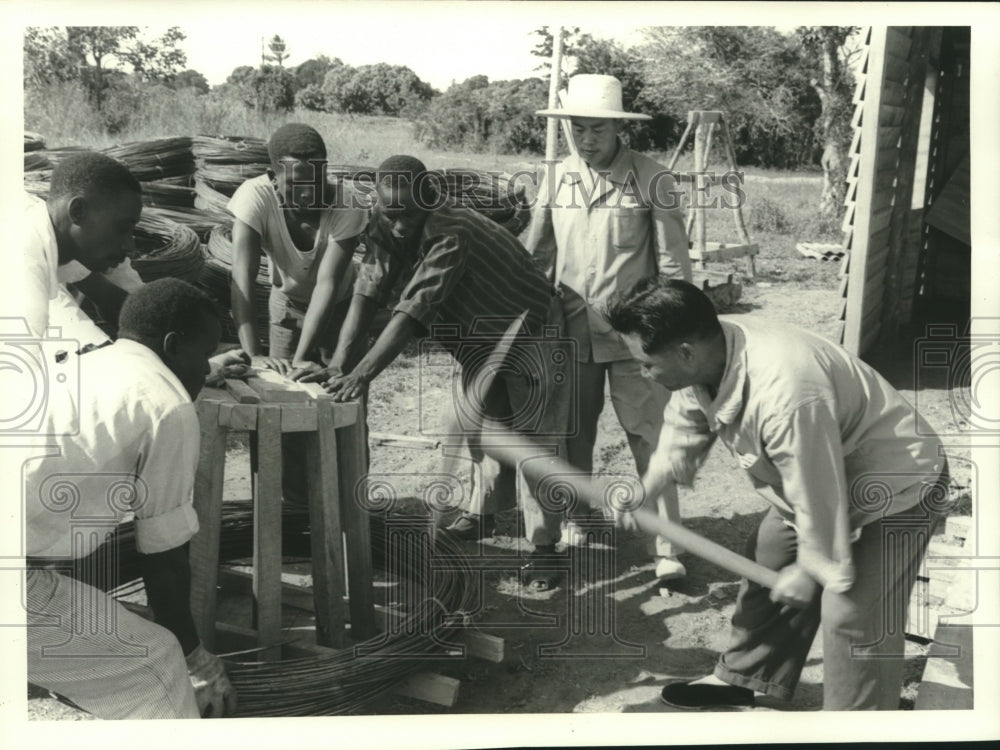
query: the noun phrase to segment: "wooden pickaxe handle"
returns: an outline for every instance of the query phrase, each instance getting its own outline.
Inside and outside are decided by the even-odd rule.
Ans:
[[[483,450],[499,461],[521,469],[528,478],[539,481],[549,474],[558,473],[560,483],[570,486],[577,497],[596,509],[604,509],[604,492],[597,482],[562,459],[547,456],[527,437],[503,430],[495,423],[489,423],[489,429],[482,433]],[[640,507],[633,514],[638,525],[646,532],[656,534],[694,554],[727,570],[771,589],[777,578],[777,572],[748,559],[680,525],[661,518],[657,514]]]

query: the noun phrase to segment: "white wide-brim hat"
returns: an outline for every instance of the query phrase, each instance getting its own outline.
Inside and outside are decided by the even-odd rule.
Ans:
[[[622,103],[622,87],[619,79],[608,75],[582,74],[569,78],[567,94],[561,108],[555,109],[544,109],[536,112],[537,115],[561,118],[580,117],[637,120],[647,120],[652,119],[649,115],[625,112]]]

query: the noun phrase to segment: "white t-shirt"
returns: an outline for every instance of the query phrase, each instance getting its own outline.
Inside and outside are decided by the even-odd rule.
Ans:
[[[348,195],[339,202],[344,208],[331,208],[324,211],[313,249],[303,252],[296,248],[289,233],[276,192],[269,174],[265,173],[242,184],[229,201],[228,208],[235,217],[249,226],[261,235],[263,252],[268,256],[271,283],[291,299],[304,305],[308,304],[316,284],[317,270],[330,243],[354,237],[360,234],[367,224],[368,214],[366,210],[352,207],[352,196]],[[348,265],[343,278],[336,280],[335,303],[351,297],[356,274],[353,263]]]
[[[25,462],[26,555],[44,557],[84,557],[100,545],[128,513],[135,514],[137,549],[144,554],[162,552],[185,544],[198,530],[198,519],[192,504],[192,491],[199,455],[200,430],[196,409],[183,385],[150,348],[123,338],[112,345],[79,357],[79,383],[66,381],[49,400],[42,430],[58,450],[48,452],[42,459]]]

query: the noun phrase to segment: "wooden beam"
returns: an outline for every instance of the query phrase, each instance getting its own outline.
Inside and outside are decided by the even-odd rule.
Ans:
[[[298,402],[306,402],[311,400],[309,394],[301,388],[293,387],[280,375],[271,371],[261,371],[258,375],[249,377],[246,384],[259,396],[260,400],[273,403]]]
[[[244,404],[250,404],[259,403],[260,397],[257,392],[244,382],[240,380],[232,379],[226,379],[225,383],[227,392],[239,403]]]
[[[467,655],[493,663],[502,663],[505,657],[505,639],[475,630],[468,630],[462,633],[461,640],[467,650]]]
[[[254,620],[261,646],[275,645],[281,640],[282,490],[282,450],[280,405],[261,405],[258,418],[258,471],[254,486],[253,509],[253,576]],[[264,658],[276,658],[281,654],[279,650],[265,652]]]
[[[306,442],[307,490],[309,497],[310,533],[313,570],[313,589],[316,610],[317,642],[325,646],[341,646],[344,635],[344,611],[341,603],[345,595],[343,570],[344,554],[340,501],[341,484],[339,474],[342,469],[339,460],[330,460],[338,456],[338,438],[333,422],[333,403],[328,401],[316,401],[317,430],[309,435]]]
[[[853,241],[849,271],[843,344],[847,350],[855,354],[862,354],[862,319],[864,312],[863,305],[866,291],[865,280],[871,228],[872,207],[874,199],[874,179],[879,151],[878,111],[881,104],[881,90],[885,75],[885,49],[886,27],[871,27],[867,63],[865,100],[858,110],[856,121],[861,121],[859,177],[853,188],[856,192],[856,203]]]
[[[369,521],[368,514],[356,498],[363,497],[366,490],[367,467],[363,404],[356,402],[357,415],[355,423],[339,430],[335,454],[340,468],[340,511],[344,532],[352,542],[347,545],[347,567],[350,604],[351,636],[353,640],[363,640],[374,636],[377,632],[374,614],[373,572],[371,554]],[[321,417],[324,413],[323,408],[328,405],[318,402]],[[328,419],[332,425],[332,413]]]
[[[200,453],[194,481],[193,504],[199,523],[199,531],[191,541],[189,555],[191,572],[190,597],[191,609],[198,635],[209,650],[213,647],[220,545],[225,457],[227,428],[219,423],[220,402],[200,399],[196,404],[200,426]]]
[[[405,679],[396,690],[396,694],[452,708],[457,700],[460,681],[453,678],[434,673],[422,672],[413,675]]]

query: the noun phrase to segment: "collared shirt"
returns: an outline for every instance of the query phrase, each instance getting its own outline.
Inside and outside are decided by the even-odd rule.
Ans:
[[[693,386],[674,393],[664,413],[664,426],[654,460],[667,462],[677,483],[689,485],[717,435],[748,473],[756,489],[793,523],[798,533],[798,563],[814,578],[838,593],[849,589],[856,577],[851,556],[851,536],[866,523],[916,506],[944,469],[945,459],[939,453],[940,441],[917,411],[874,369],[823,337],[785,325],[721,317],[728,362],[715,397],[705,386]]]
[[[114,344],[79,357],[79,381],[53,390],[46,409],[44,428],[55,448],[43,457],[25,462],[26,552],[27,556],[81,558],[95,550],[128,514],[134,514],[138,552],[149,554],[171,550],[187,542],[199,528],[192,502],[193,483],[199,455],[200,430],[195,408],[181,383],[152,350],[136,342],[120,339]]]
[[[623,341],[603,317],[603,305],[615,291],[624,290],[642,278],[659,273],[675,278],[692,279],[687,239],[681,207],[681,194],[672,175],[650,158],[626,148],[619,142],[618,154],[608,169],[595,174],[579,155],[571,155],[542,177],[526,247],[544,266],[553,266],[554,280],[561,285],[569,335],[577,340],[580,360],[602,362],[630,358]]]
[[[341,196],[339,204],[323,211],[313,247],[306,251],[299,250],[292,239],[270,174],[266,173],[243,183],[235,192],[227,206],[234,216],[260,234],[263,251],[268,258],[270,282],[291,299],[303,305],[308,305],[317,281],[317,273],[323,257],[332,243],[358,236],[363,230],[367,221],[367,210],[352,206],[352,195]],[[347,265],[343,278],[336,279],[334,303],[349,298],[356,276],[354,264]],[[342,182],[336,190],[347,190]]]
[[[22,227],[22,263],[14,266],[11,290],[14,296],[4,295],[4,317],[20,317],[27,323],[28,334],[35,339],[44,338],[49,322],[49,302],[58,296],[59,282],[63,280],[59,273],[57,241],[45,201],[26,193],[24,197],[24,223]]]
[[[444,344],[464,365],[477,349],[473,345],[478,341],[492,347],[514,319],[526,311],[525,333],[540,337],[552,296],[551,285],[518,240],[501,226],[471,209],[446,206],[430,212],[414,250],[393,238],[375,215],[370,222],[366,240],[367,251],[353,293],[386,301],[394,287],[405,284],[393,312],[403,312],[428,329],[430,336]]]
[[[79,342],[78,350],[88,346],[99,346],[110,342],[110,338],[81,308],[82,293],[73,294],[67,289],[66,284],[76,283],[90,276],[92,272],[77,261],[73,260],[59,268],[60,283],[56,298],[50,301],[49,310],[49,325],[60,330],[61,339]],[[126,257],[121,263],[101,273],[108,281],[129,293],[133,292],[144,285],[139,275],[132,266],[130,259]]]

